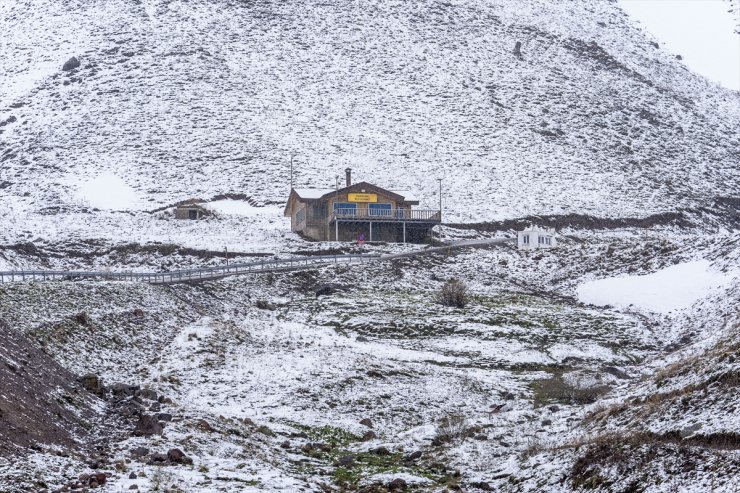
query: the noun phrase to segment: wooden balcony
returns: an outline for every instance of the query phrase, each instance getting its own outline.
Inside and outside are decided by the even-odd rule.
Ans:
[[[410,222],[418,223],[422,222],[439,224],[441,215],[439,210],[414,209],[340,209],[333,210],[329,217],[329,223],[350,221],[375,222],[393,222],[397,223]]]

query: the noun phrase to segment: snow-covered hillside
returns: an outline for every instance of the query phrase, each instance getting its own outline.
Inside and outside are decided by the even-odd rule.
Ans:
[[[688,71],[678,60],[651,45],[651,38],[636,28],[616,2],[582,0],[573,2],[490,0],[354,2],[252,1],[91,1],[7,0],[0,5],[1,57],[6,61],[0,93],[0,181],[5,205],[25,213],[61,207],[59,213],[79,208],[78,187],[104,173],[117,174],[140,198],[129,207],[151,209],[193,196],[207,198],[223,192],[244,193],[264,202],[286,199],[289,153],[296,152],[297,184],[333,187],[335,175],[350,165],[358,177],[390,186],[415,189],[428,207],[436,204],[436,177],[443,177],[450,220],[490,220],[536,213],[578,212],[604,216],[633,216],[702,205],[715,196],[731,195],[738,190],[740,94],[719,88]],[[62,65],[75,56],[80,67],[62,72]]]
[[[635,25],[615,1],[503,0],[284,0],[1,0],[0,5],[0,269],[69,269],[159,271],[253,259],[331,253],[420,253],[382,261],[165,285],[79,280],[0,283],[0,411],[0,472],[0,492],[145,491],[203,493],[245,491],[359,491],[648,492],[735,493],[740,480],[738,337],[740,292],[740,95],[697,77]],[[424,207],[437,207],[437,178],[443,178],[444,226],[436,228],[435,242],[510,236],[529,220],[559,228],[556,250],[520,251],[509,243],[481,249],[304,241],[283,215],[292,152],[298,186],[330,187],[348,165],[357,179],[415,192]],[[211,212],[203,221],[174,220],[173,205],[195,197]],[[441,288],[452,279],[468,286],[467,305],[455,308],[438,303]],[[27,434],[36,418],[44,425]]]

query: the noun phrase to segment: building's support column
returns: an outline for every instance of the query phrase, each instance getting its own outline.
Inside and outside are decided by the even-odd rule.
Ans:
[[[406,224],[407,223],[403,222],[403,242],[405,245],[406,241]]]
[[[369,241],[372,242],[373,240],[373,224],[371,220],[369,223]]]
[[[339,221],[337,220],[335,220],[335,241],[337,242],[339,241],[338,236],[338,227]]]

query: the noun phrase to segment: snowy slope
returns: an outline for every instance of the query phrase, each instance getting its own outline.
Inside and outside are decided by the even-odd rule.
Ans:
[[[20,212],[35,211],[50,206],[77,207],[78,186],[103,174],[117,174],[144,202],[131,205],[133,209],[151,208],[193,196],[209,197],[223,192],[243,192],[265,202],[286,198],[288,154],[296,151],[298,185],[332,186],[336,174],[349,164],[362,179],[417,191],[427,207],[437,203],[435,177],[444,177],[450,220],[482,220],[538,213],[576,212],[610,216],[640,215],[704,204],[710,197],[735,194],[738,188],[740,96],[693,75],[671,56],[654,47],[614,2],[525,2],[472,0],[409,2],[284,2],[80,1],[10,0],[0,4],[1,57],[9,61],[0,91],[1,153],[0,181],[5,203]],[[62,73],[61,66],[74,55],[82,62],[78,69]],[[517,41],[522,42],[520,58],[512,52]]]

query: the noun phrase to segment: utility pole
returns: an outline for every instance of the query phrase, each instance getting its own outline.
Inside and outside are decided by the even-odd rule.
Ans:
[[[292,191],[294,185],[293,174],[293,160],[297,153],[295,152],[291,152],[290,157],[290,187]]]
[[[442,218],[442,178],[436,178],[439,183],[439,210],[440,232],[440,242],[444,241],[443,240]]]
[[[226,262],[227,267],[229,264],[228,253],[228,249],[225,245],[224,249]]]

